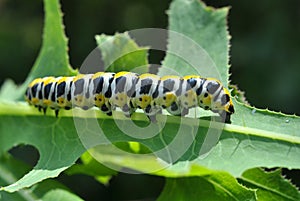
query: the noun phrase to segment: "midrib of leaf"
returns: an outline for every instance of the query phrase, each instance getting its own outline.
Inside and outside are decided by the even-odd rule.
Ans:
[[[244,127],[236,125],[232,125],[226,124],[224,128],[224,130],[231,132],[235,132],[241,134],[255,136],[259,137],[268,138],[281,141],[286,142],[297,144],[300,144],[300,137],[294,136],[289,135],[285,134],[278,133],[265,130],[257,129],[256,128]]]
[[[254,181],[246,178],[244,177],[238,177],[242,180],[253,185],[258,187],[262,189],[264,189],[271,192],[276,194],[280,196],[293,201],[295,200],[294,198],[280,192],[266,186],[262,185],[261,184]]]

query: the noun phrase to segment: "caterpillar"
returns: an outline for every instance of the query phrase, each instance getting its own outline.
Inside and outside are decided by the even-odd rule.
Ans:
[[[156,114],[161,113],[162,109],[166,109],[171,115],[179,115],[183,116],[188,114],[190,108],[199,107],[219,114],[225,123],[230,123],[230,117],[234,112],[234,107],[229,92],[217,79],[211,78],[204,78],[197,75],[190,75],[181,77],[172,75],[159,77],[160,76],[148,73],[139,75],[131,72],[121,72],[117,73],[105,72],[98,72],[94,74],[81,74],[71,77],[51,77],[37,78],[30,83],[25,93],[25,98],[27,102],[45,113],[48,107],[54,110],[57,117],[60,109],[64,109],[68,110],[74,107],[79,107],[85,110],[95,106],[108,115],[112,115],[112,111],[119,107],[128,118],[138,108],[143,110],[150,120],[156,122]]]

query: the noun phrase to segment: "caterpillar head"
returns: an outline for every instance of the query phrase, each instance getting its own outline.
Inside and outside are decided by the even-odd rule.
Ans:
[[[230,118],[231,114],[235,113],[234,112],[234,107],[231,97],[230,99],[230,94],[228,90],[225,88],[223,88],[223,90],[220,94],[218,99],[212,104],[212,111],[219,113],[221,117],[225,120],[226,123],[231,123]]]
[[[221,97],[221,104],[226,112],[229,114],[233,114],[234,112],[234,108],[232,100],[230,96],[230,92],[225,88],[224,87],[223,92],[224,93]]]

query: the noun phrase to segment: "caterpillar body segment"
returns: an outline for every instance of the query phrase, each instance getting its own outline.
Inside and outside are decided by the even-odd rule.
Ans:
[[[99,108],[103,112],[110,116],[112,115],[112,110],[111,105],[109,102],[110,97],[111,99],[112,93],[111,85],[114,79],[115,73],[111,73],[99,72],[93,75],[92,78],[90,90],[91,96],[92,96],[94,101],[94,105]]]
[[[57,110],[58,110],[61,108],[68,110],[72,108],[72,99],[71,95],[72,91],[72,86],[74,77],[60,77],[56,83],[55,88],[52,92],[51,96],[55,98],[56,101],[51,102],[53,103],[51,107]],[[47,100],[47,102],[51,101],[52,100]]]
[[[132,113],[136,110],[136,106],[135,108],[130,99],[135,96],[135,90],[138,79],[138,74],[130,72],[120,72],[116,74],[112,82],[111,88],[112,90],[112,95],[109,99],[109,103],[111,104],[113,109],[114,108],[119,107],[124,112],[125,116],[130,117]]]
[[[142,109],[147,116],[154,121],[155,117],[156,114],[161,112],[161,108],[158,106],[156,106],[155,100],[153,96],[153,95],[155,91],[159,85],[160,81],[160,77],[156,75],[147,73],[140,75],[138,80],[136,86],[135,94],[133,95],[131,99],[132,105],[135,109],[136,108]]]
[[[137,108],[142,109],[151,121],[155,121],[156,114],[161,113],[162,109],[166,109],[170,114],[183,116],[188,114],[190,108],[198,107],[218,113],[226,123],[230,123],[230,115],[234,113],[234,107],[228,90],[217,80],[213,78],[203,78],[197,75],[190,75],[182,77],[173,75],[160,77],[156,75],[147,73],[139,75],[135,73],[129,72],[109,73],[111,72],[100,72],[93,74],[82,74],[72,77],[51,77],[37,78],[30,83],[25,93],[25,98],[28,103],[37,107],[45,112],[48,107],[55,110],[57,115],[60,109],[70,109],[74,107],[79,107],[85,110],[95,106],[108,115],[112,115],[112,111],[119,107],[128,118]]]

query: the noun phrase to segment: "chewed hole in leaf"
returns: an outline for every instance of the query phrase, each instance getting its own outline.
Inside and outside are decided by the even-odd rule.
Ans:
[[[34,166],[36,165],[39,159],[39,153],[37,149],[33,146],[29,145],[20,145],[13,148],[9,151],[14,157],[20,160],[33,167]]]

